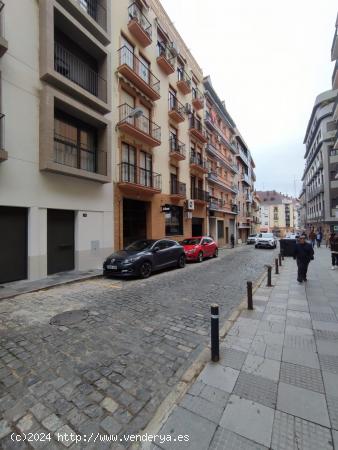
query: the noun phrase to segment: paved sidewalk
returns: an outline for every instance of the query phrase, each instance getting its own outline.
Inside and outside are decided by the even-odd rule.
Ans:
[[[321,450],[338,449],[338,270],[331,271],[330,252],[323,247],[315,252],[315,261],[311,264],[306,285],[296,282],[296,262],[289,258],[285,258],[280,275],[273,277],[274,288],[259,287],[254,296],[255,311],[243,311],[221,345],[221,359],[219,363],[208,363],[188,392],[172,412],[158,434],[172,436],[189,435],[190,443],[158,442],[150,447],[154,450],[162,449],[225,450],[267,449],[280,450],[306,449]]]
[[[39,280],[29,281],[31,280],[22,280],[10,283],[0,284],[0,300],[14,297],[18,295],[34,292],[39,290],[46,289],[61,285],[89,279],[102,276],[102,269],[91,269],[93,270],[81,271],[70,271],[58,273]]]

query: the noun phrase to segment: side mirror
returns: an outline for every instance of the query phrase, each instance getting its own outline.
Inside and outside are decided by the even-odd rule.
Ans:
[[[154,251],[155,253],[159,251],[160,250],[159,246],[155,246],[153,249],[153,253]]]

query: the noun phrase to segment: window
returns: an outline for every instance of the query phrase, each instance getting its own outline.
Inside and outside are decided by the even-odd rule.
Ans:
[[[150,64],[144,57],[140,55],[139,58],[141,62],[139,65],[139,75],[148,85],[150,81]]]
[[[152,182],[152,156],[149,154],[141,150],[140,155],[140,184],[151,187],[153,183]]]
[[[132,44],[123,36],[121,36],[121,62],[122,64],[126,64],[133,69],[134,69],[134,48]]]
[[[183,235],[183,208],[175,205],[171,205],[171,209],[169,213],[166,214],[165,223],[165,233],[167,236],[176,235]]]
[[[127,182],[136,183],[136,163],[135,165],[136,157],[135,158],[136,152],[135,148],[126,143],[122,143],[122,154],[121,177],[121,181]]]

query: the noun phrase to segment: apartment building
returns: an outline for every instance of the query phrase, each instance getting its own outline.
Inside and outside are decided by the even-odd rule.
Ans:
[[[234,144],[237,150],[237,155],[236,153],[238,168],[237,187],[238,191],[237,198],[237,204],[238,214],[237,219],[238,239],[240,243],[246,242],[248,235],[252,232],[253,212],[252,204],[253,204],[254,181],[257,179],[254,170],[255,164],[248,147],[246,143],[238,130],[236,128],[236,134]]]
[[[100,267],[104,256],[111,251],[113,242],[113,194],[111,170],[113,164],[111,138],[111,111],[112,87],[110,55],[111,31],[111,0],[92,1],[72,0],[1,0],[1,34],[0,41],[1,103],[0,196],[0,231],[1,241],[0,264],[0,283],[23,279],[38,279],[57,272],[75,269],[84,270]]]
[[[237,149],[233,144],[236,126],[233,120],[227,111],[224,103],[220,100],[213,87],[209,76],[204,78],[204,85],[206,101],[205,110],[205,121],[208,142],[206,147],[207,157],[207,165],[208,169],[207,182],[209,198],[208,207],[208,215],[209,233],[218,242],[219,246],[229,245],[230,241],[231,235],[236,235],[236,227],[237,205],[236,198],[238,190],[236,180],[237,182],[238,167],[236,157]]]
[[[298,229],[299,226],[297,209],[299,204],[298,200],[289,196],[273,191],[257,191],[257,195],[260,203],[260,232],[273,232],[276,236],[283,237],[287,234],[293,232]]]
[[[251,234],[256,234],[260,232],[261,222],[261,213],[260,207],[261,209],[260,203],[260,199],[256,192],[253,192],[252,213],[252,215]]]
[[[126,0],[112,3],[112,14],[119,26],[112,30],[112,47],[118,50],[113,53],[114,91],[114,125],[117,132],[114,138],[113,147],[116,151],[116,181],[114,191],[115,217],[115,248],[119,249],[135,239],[168,237],[179,240],[192,235],[199,235],[207,232],[206,214],[207,196],[205,181],[207,170],[205,160],[205,146],[207,139],[203,122],[204,100],[202,71],[188,49],[158,0],[130,2]]]

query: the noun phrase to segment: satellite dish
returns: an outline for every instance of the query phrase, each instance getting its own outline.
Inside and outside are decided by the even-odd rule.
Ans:
[[[134,109],[129,113],[128,118],[137,118],[143,115],[143,110],[140,108],[136,108]]]

